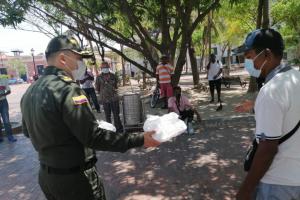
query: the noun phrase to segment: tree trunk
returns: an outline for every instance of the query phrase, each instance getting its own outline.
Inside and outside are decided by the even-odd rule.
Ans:
[[[212,11],[211,11],[208,16],[208,39],[209,51],[209,55],[212,53],[211,48],[211,37],[212,33],[211,35],[212,30],[211,32],[212,26]]]
[[[264,1],[270,1],[268,0],[258,0],[257,18],[256,26],[256,30],[257,29],[261,28],[262,24],[263,9]],[[251,76],[250,79],[249,85],[247,93],[253,93],[257,91],[258,89],[257,85],[256,78]]]
[[[199,83],[199,72],[197,66],[197,61],[195,55],[195,51],[193,47],[192,48],[190,43],[188,51],[191,65],[192,73],[193,77],[193,81],[194,85],[198,85]]]
[[[93,47],[91,40],[88,40],[90,47],[91,50],[93,54],[94,58],[93,57],[94,61],[93,59],[94,64],[93,62],[94,66],[93,65],[94,69],[92,69],[96,72],[95,73],[97,77],[99,75],[96,62],[95,55]]]
[[[224,74],[226,77],[230,76],[231,61],[231,47],[230,43],[228,43],[227,54],[227,60],[226,73]]]
[[[205,70],[204,58],[207,44],[207,26],[205,26],[203,31],[202,40],[202,48],[201,57],[200,66],[200,70],[201,72],[203,68],[204,72]]]
[[[264,0],[263,2],[262,11],[263,15],[262,28],[269,28],[270,26],[270,7],[269,5],[270,1],[268,0]]]

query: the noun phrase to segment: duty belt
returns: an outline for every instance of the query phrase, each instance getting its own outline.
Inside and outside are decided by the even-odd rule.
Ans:
[[[41,163],[40,164],[41,169],[46,171],[49,174],[65,175],[77,173],[83,171],[90,169],[95,166],[95,164],[97,161],[97,159],[95,158],[87,162],[83,165],[81,166],[77,166],[69,168],[57,168],[49,166],[45,164]]]

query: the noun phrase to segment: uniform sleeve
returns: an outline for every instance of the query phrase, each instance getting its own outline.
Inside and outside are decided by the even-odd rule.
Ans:
[[[270,140],[279,139],[283,133],[282,132],[283,128],[284,111],[285,109],[282,103],[277,98],[276,100],[276,95],[264,94],[259,94],[255,104],[255,112],[256,128],[255,133],[257,138],[262,139],[266,139]]]
[[[71,131],[74,136],[85,146],[96,150],[109,151],[124,152],[131,148],[136,147],[142,146],[144,142],[144,138],[142,134],[120,134],[104,130],[98,127],[98,123],[96,118],[92,111],[87,99],[83,97],[83,91],[78,87],[73,87],[68,91],[63,104],[63,119],[65,123]]]

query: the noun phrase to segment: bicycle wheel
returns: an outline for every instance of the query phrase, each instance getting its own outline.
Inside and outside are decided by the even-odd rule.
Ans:
[[[154,108],[156,105],[160,97],[159,89],[156,89],[153,93],[151,97],[150,104],[151,108]]]

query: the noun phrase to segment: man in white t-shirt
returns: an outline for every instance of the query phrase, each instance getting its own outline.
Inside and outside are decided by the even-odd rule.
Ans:
[[[209,83],[210,91],[211,95],[211,99],[210,103],[213,103],[214,101],[214,91],[216,87],[218,98],[218,102],[222,103],[221,102],[221,97],[220,99],[221,93],[221,89],[222,71],[222,65],[221,61],[217,60],[216,61],[216,56],[213,54],[210,55],[210,60],[207,66],[207,71],[208,75],[207,75]]]
[[[255,115],[256,125],[255,136],[258,142],[258,146],[250,169],[238,192],[237,197],[238,200],[247,200],[251,199],[264,200],[293,200],[300,199],[300,131],[299,129],[288,139],[279,145],[279,139],[295,128],[300,119],[300,72],[295,70],[288,66],[281,64],[284,48],[284,44],[281,34],[272,29],[260,29],[252,32],[248,35],[244,44],[240,49],[245,52],[245,67],[251,76],[265,78],[265,83],[259,92],[255,104]]]

